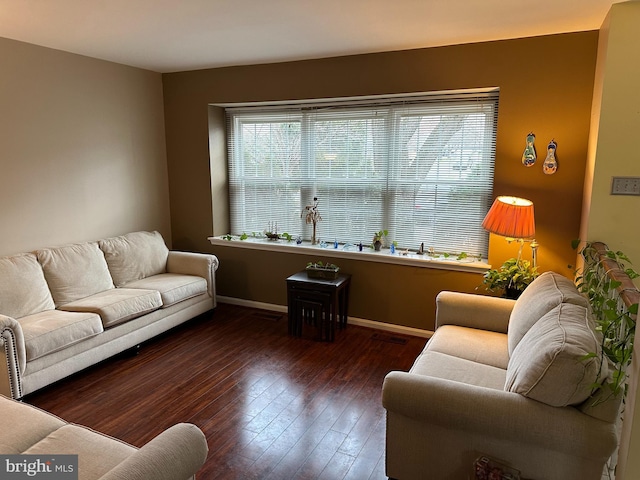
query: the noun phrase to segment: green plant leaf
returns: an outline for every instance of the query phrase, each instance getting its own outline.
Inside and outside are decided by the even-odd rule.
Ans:
[[[609,390],[613,395],[626,394],[627,388],[626,382],[627,378],[626,370],[631,361],[636,324],[635,317],[638,311],[638,304],[633,304],[627,310],[619,304],[615,291],[623,284],[619,281],[611,279],[607,274],[611,266],[602,262],[606,259],[615,261],[621,270],[625,271],[630,278],[636,278],[636,272],[630,268],[625,268],[622,262],[631,263],[629,259],[623,252],[606,250],[602,259],[591,243],[587,242],[579,252],[585,262],[581,272],[576,272],[575,282],[577,287],[589,300],[596,324],[596,330],[602,333],[602,340],[601,344],[602,360],[607,359],[612,362],[614,368],[610,382],[604,383],[602,388]],[[597,354],[591,353],[584,356],[583,359],[592,358]]]

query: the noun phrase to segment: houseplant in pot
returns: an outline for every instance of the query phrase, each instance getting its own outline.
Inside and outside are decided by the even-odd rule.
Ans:
[[[309,262],[306,267],[306,271],[309,277],[309,278],[313,278],[329,280],[333,280],[338,277],[338,273],[340,269],[337,265],[326,262],[319,261],[315,262]]]
[[[372,241],[372,247],[373,247],[375,251],[380,251],[383,244],[385,238],[388,234],[388,230],[381,230],[379,231],[374,233]]]
[[[483,283],[486,289],[491,292],[500,293],[506,298],[517,299],[527,286],[538,276],[537,267],[533,267],[530,261],[512,258],[505,261],[499,269],[493,269],[489,270],[484,274]]]

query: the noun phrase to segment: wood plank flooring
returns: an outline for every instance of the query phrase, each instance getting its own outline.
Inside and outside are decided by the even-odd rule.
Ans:
[[[287,336],[287,315],[220,303],[216,309],[144,344],[136,356],[118,356],[26,397],[25,401],[51,412],[68,421],[88,426],[137,446],[142,445],[174,423],[191,422],[199,426],[207,437],[210,455],[198,475],[198,479],[258,479],[279,480],[290,479],[365,480],[384,479],[385,412],[381,404],[381,387],[384,376],[391,370],[407,370],[424,346],[425,339],[388,333],[351,325],[337,333],[333,343],[315,341],[313,327],[305,326],[302,339]]]

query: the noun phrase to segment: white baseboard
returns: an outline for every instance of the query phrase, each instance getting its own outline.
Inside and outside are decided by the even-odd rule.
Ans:
[[[433,334],[433,331],[382,322],[354,317],[349,316],[347,322],[350,324],[401,334],[426,338],[430,338]],[[267,303],[218,295],[216,298],[219,303],[224,303],[266,310],[287,313],[288,309],[287,306]]]

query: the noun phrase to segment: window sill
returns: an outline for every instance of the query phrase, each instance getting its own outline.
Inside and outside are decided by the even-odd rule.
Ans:
[[[355,245],[347,249],[341,244],[337,250],[331,245],[327,246],[311,245],[309,241],[298,245],[293,241],[289,242],[283,239],[274,241],[263,238],[249,238],[243,241],[236,238],[229,240],[221,237],[207,237],[212,245],[237,248],[243,248],[276,252],[319,256],[323,257],[342,258],[365,261],[402,265],[425,268],[429,268],[476,273],[483,273],[491,267],[485,260],[465,259],[460,260],[450,259],[434,258],[426,254],[420,255],[413,253],[398,252],[391,254],[388,248],[377,251],[365,246],[360,252]]]

